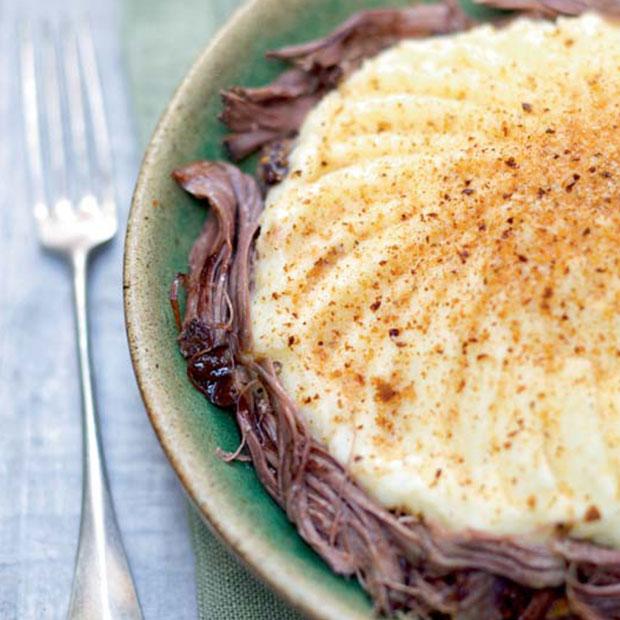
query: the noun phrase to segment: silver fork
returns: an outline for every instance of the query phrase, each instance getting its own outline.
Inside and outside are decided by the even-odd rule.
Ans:
[[[89,349],[87,305],[87,272],[89,255],[94,248],[112,239],[118,229],[112,171],[112,157],[100,81],[92,38],[86,24],[53,27],[47,23],[35,28],[33,24],[23,24],[21,40],[21,76],[24,125],[35,214],[40,242],[44,247],[65,257],[72,267],[75,318],[82,396],[83,475],[80,531],[68,617],[86,619],[143,618],[117,522],[108,483],[94,398]]]

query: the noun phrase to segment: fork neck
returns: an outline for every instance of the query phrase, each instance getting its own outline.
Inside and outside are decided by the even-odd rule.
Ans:
[[[98,445],[99,441],[95,410],[94,393],[90,356],[87,288],[87,271],[89,252],[83,249],[73,251],[70,257],[72,268],[74,305],[80,373],[81,392],[83,408],[84,438],[84,456],[86,460],[98,459]]]

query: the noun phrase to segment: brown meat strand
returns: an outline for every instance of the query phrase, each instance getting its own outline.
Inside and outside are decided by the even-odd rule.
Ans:
[[[237,396],[234,378],[236,357],[241,349],[249,345],[251,329],[249,314],[250,290],[249,260],[254,237],[258,229],[258,217],[262,209],[262,200],[256,182],[228,163],[196,162],[174,172],[172,177],[185,189],[198,198],[207,201],[211,207],[202,231],[190,254],[188,277],[182,279],[186,289],[192,292],[187,297],[180,348],[188,363],[188,375],[192,383],[213,402],[221,406],[231,406],[236,402]]]
[[[290,151],[290,140],[274,140],[263,148],[257,171],[257,177],[264,184],[265,189],[282,181],[288,173],[288,155]]]
[[[418,612],[422,617],[454,617],[464,620],[519,618],[526,620],[544,619],[551,606],[567,601],[568,616],[590,619],[620,618],[620,551],[561,538],[548,545],[528,543],[517,539],[473,532],[453,533],[410,516],[397,515],[376,504],[349,478],[345,470],[311,436],[295,404],[282,387],[274,363],[251,357],[250,293],[251,253],[262,204],[257,182],[227,163],[196,162],[173,173],[184,188],[211,206],[205,225],[191,252],[184,317],[179,342],[193,384],[214,402],[234,407],[242,438],[263,486],[285,511],[301,535],[337,573],[357,577],[374,599],[378,611],[389,615],[399,610]]]
[[[474,0],[479,4],[495,8],[531,13],[542,16],[550,17],[554,17],[558,15],[579,15],[589,10],[599,12],[611,16],[620,16],[620,3],[616,0]]]
[[[258,88],[234,87],[222,93],[224,108],[220,118],[232,132],[223,142],[233,160],[238,161],[273,141],[289,138],[295,135],[311,108],[344,77],[357,68],[362,61],[404,38],[448,33],[464,29],[472,23],[464,14],[457,2],[450,0],[442,3],[416,6],[400,9],[381,9],[356,13],[328,36],[305,44],[287,47],[268,53],[268,57],[283,60],[295,66],[284,72],[271,84]]]
[[[405,38],[444,34],[465,30],[476,23],[465,15],[456,0],[446,0],[435,4],[414,6],[402,9],[381,9],[357,12],[328,36],[303,44],[286,47],[276,51],[268,52],[267,56],[291,63],[295,67],[283,73],[271,84],[257,88],[234,87],[222,93],[224,107],[220,118],[231,132],[223,141],[232,160],[239,161],[274,141],[290,138],[295,136],[307,114],[322,97],[359,66],[363,60]],[[474,0],[479,4],[494,8],[517,11],[539,16],[578,15],[590,9],[613,16],[620,16],[620,2],[616,0]]]

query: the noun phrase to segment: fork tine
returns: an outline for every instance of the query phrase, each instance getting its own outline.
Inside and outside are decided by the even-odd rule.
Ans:
[[[46,217],[48,213],[44,178],[43,173],[43,156],[40,136],[38,95],[36,75],[37,69],[33,41],[32,24],[24,21],[20,26],[20,66],[23,115],[30,183],[33,195],[35,216],[39,219]]]
[[[22,71],[24,122],[40,243],[46,248],[63,254],[71,259],[77,269],[91,250],[111,240],[117,231],[118,223],[114,200],[111,153],[93,47],[88,34],[83,41],[80,28],[68,19],[61,21],[46,21],[23,24],[20,42],[20,60]]]
[[[89,164],[85,112],[80,69],[78,45],[75,29],[69,22],[64,22],[61,29],[61,47],[66,88],[69,125],[72,149],[72,161],[76,176],[76,185],[79,190],[85,190],[88,186],[90,168]],[[82,202],[87,199],[83,198]]]
[[[84,22],[78,33],[78,46],[81,58],[86,89],[86,93],[92,125],[92,131],[97,161],[102,187],[102,208],[109,212],[115,212],[115,198],[113,180],[112,152],[110,143],[99,72],[93,40],[88,23]]]
[[[68,192],[68,182],[67,163],[64,139],[61,86],[59,76],[59,59],[55,33],[50,23],[45,22],[42,39],[43,43],[45,96],[47,128],[49,137],[49,145],[50,163],[54,186],[55,194],[58,198],[54,202],[53,207],[61,216],[66,215],[71,208]]]

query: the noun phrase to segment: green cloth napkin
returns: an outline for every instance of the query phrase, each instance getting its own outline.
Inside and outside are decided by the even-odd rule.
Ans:
[[[167,0],[124,0],[123,31],[128,65],[130,86],[141,148],[145,147],[160,115],[175,88],[201,50],[238,4],[240,0],[185,0],[178,2]],[[202,619],[219,620],[300,620],[302,616],[283,602],[235,560],[224,545],[210,532],[194,509],[188,505],[192,544],[195,552],[198,617]]]

